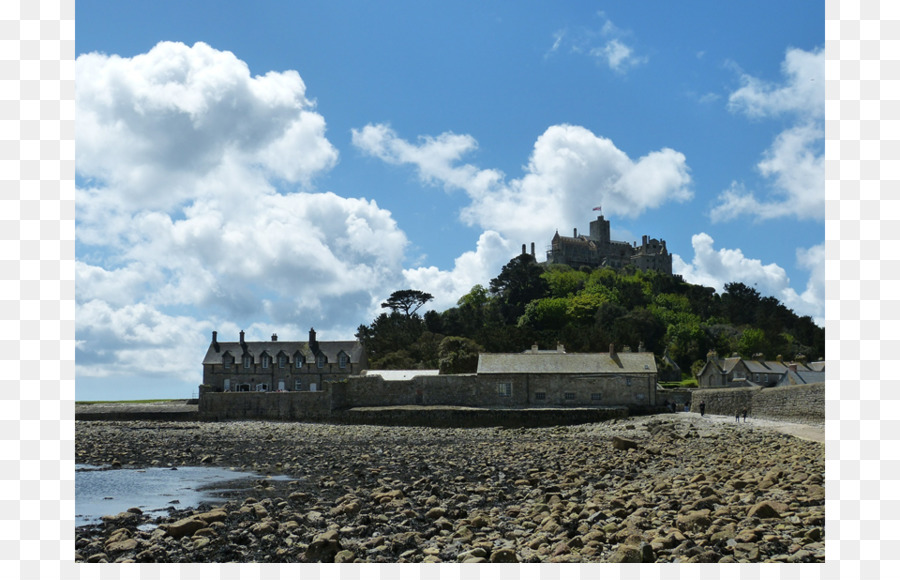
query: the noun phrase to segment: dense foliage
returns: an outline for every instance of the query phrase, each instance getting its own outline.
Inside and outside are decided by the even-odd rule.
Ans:
[[[711,288],[686,283],[678,276],[624,269],[573,269],[565,265],[541,265],[526,253],[511,260],[487,288],[477,285],[459,299],[456,306],[441,312],[431,310],[420,316],[416,311],[433,296],[416,290],[397,291],[382,305],[392,312],[380,314],[370,325],[361,325],[356,336],[364,342],[372,368],[441,368],[443,372],[475,372],[478,352],[520,352],[535,344],[549,350],[562,343],[568,352],[598,352],[607,350],[612,342],[618,350],[642,348],[656,354],[663,366],[665,353],[687,374],[696,371],[711,349],[723,357],[736,353],[748,357],[761,352],[769,360],[781,355],[787,360],[801,356],[813,361],[824,357],[825,332],[808,316],[798,316],[774,298],[761,296],[758,291],[739,282],[727,283],[721,296]]]

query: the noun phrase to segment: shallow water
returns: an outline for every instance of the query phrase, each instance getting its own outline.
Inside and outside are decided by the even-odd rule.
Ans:
[[[181,509],[195,507],[205,501],[211,502],[222,501],[209,486],[215,486],[219,492],[219,487],[244,479],[262,477],[257,474],[216,467],[196,467],[125,469],[108,469],[87,465],[76,465],[75,478],[75,522],[77,526],[100,522],[101,516],[117,514],[135,506],[146,512],[159,511],[160,515],[170,507]]]

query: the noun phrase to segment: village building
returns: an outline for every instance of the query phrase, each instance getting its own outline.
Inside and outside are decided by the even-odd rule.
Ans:
[[[241,330],[238,342],[219,342],[216,331],[212,331],[212,340],[203,361],[203,382],[209,390],[216,392],[261,391],[316,391],[321,389],[324,382],[359,374],[368,368],[365,350],[359,341],[318,341],[315,329],[310,329],[308,342],[279,341],[277,335],[273,334],[270,341],[245,341],[245,332]]]
[[[512,407],[534,407],[545,406],[568,407],[605,406],[643,406],[656,404],[657,369],[653,354],[645,352],[617,352],[611,343],[609,352],[595,353],[567,353],[561,344],[554,350],[539,350],[536,344],[530,350],[518,354],[495,353],[480,353],[477,369],[478,383],[496,392],[497,403]]]
[[[564,264],[574,268],[586,267],[590,268],[609,267],[617,269],[630,265],[641,271],[656,271],[672,275],[672,256],[667,250],[665,240],[660,240],[643,235],[641,244],[612,240],[610,234],[610,222],[601,215],[589,224],[589,235],[579,235],[576,227],[572,237],[562,236],[557,231],[551,241],[550,248],[547,252],[547,264]]]
[[[824,380],[824,362],[810,363],[821,370],[817,371],[802,362],[785,363],[780,355],[773,361],[767,361],[763,355],[757,354],[748,359],[736,355],[728,358],[719,358],[715,352],[710,351],[707,356],[707,361],[697,375],[698,386],[702,388],[745,386],[757,385],[764,387],[772,387],[781,384],[788,373],[793,371],[796,382],[786,384],[804,384],[808,382],[820,382]],[[803,377],[810,379],[806,381]]]

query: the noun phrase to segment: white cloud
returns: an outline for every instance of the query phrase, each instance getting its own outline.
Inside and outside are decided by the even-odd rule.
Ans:
[[[597,13],[603,22],[599,29],[595,29],[582,27],[573,31],[565,30],[558,31],[553,34],[553,45],[545,54],[545,59],[551,55],[558,52],[561,47],[568,46],[570,53],[584,54],[594,58],[598,64],[604,65],[618,73],[623,73],[629,69],[647,62],[647,57],[636,55],[633,47],[626,43],[625,39],[631,36],[630,32],[619,28],[602,11]]]
[[[673,255],[673,273],[683,276],[687,282],[715,288],[717,292],[723,292],[725,283],[738,282],[755,287],[762,295],[773,296],[800,315],[811,316],[817,324],[824,324],[824,244],[797,251],[797,257],[800,267],[811,272],[804,292],[800,295],[794,290],[784,268],[775,263],[763,264],[761,260],[746,257],[740,249],[714,249],[714,239],[704,232],[692,236],[693,258],[688,264],[680,255]]]
[[[423,181],[463,190],[471,198],[471,204],[462,210],[461,217],[466,223],[497,232],[507,240],[528,242],[538,239],[549,239],[557,227],[581,223],[594,205],[602,205],[605,214],[634,217],[670,201],[684,201],[692,198],[691,179],[684,155],[666,147],[634,160],[615,146],[611,140],[597,136],[583,127],[564,125],[551,126],[536,141],[523,178],[509,180],[498,170],[482,170],[470,164],[460,163],[462,156],[474,150],[477,144],[472,137],[449,134],[419,139],[419,145],[406,142],[386,125],[370,125],[353,133],[353,143],[362,150],[392,164],[412,164]]]
[[[434,296],[434,301],[428,305],[429,309],[440,311],[455,306],[459,298],[470,291],[477,283],[487,287],[489,280],[495,277],[515,252],[516,246],[494,231],[486,231],[481,234],[475,251],[466,252],[456,259],[452,271],[442,271],[435,267],[424,267],[404,270],[403,274],[408,286],[430,293]]]
[[[618,39],[613,39],[608,41],[601,47],[592,48],[589,54],[602,60],[613,70],[621,73],[628,69],[647,61],[645,57],[636,57],[632,48],[628,46]]]
[[[129,374],[184,376],[197,372],[198,349],[202,354],[212,328],[239,324],[274,331],[313,326],[340,339],[377,310],[377,303],[402,283],[402,263],[407,241],[389,212],[367,199],[341,197],[332,193],[278,193],[273,182],[302,185],[334,165],[338,153],[325,137],[325,120],[312,110],[303,81],[294,70],[251,77],[246,65],[233,55],[202,44],[161,43],[147,53],[130,58],[92,54],[80,56],[76,64],[78,213],[76,235],[80,243],[76,266],[76,326],[81,377]]]
[[[742,77],[742,87],[729,96],[729,108],[753,118],[791,116],[795,124],[778,135],[757,166],[760,174],[771,181],[773,191],[761,199],[741,183],[736,182],[720,195],[710,214],[712,221],[724,221],[740,218],[769,219],[781,217],[792,217],[800,219],[824,219],[824,51],[808,52],[792,48],[787,53],[781,68],[786,81],[781,85],[774,85],[746,75]]]

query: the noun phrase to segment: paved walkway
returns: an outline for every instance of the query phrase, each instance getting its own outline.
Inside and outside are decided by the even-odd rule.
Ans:
[[[772,430],[780,432],[810,441],[825,442],[825,424],[815,425],[748,417],[746,421],[741,420],[740,424],[753,428]],[[735,423],[734,416],[716,415],[707,414],[701,418],[699,413],[679,413],[673,414],[688,419],[726,423]]]

